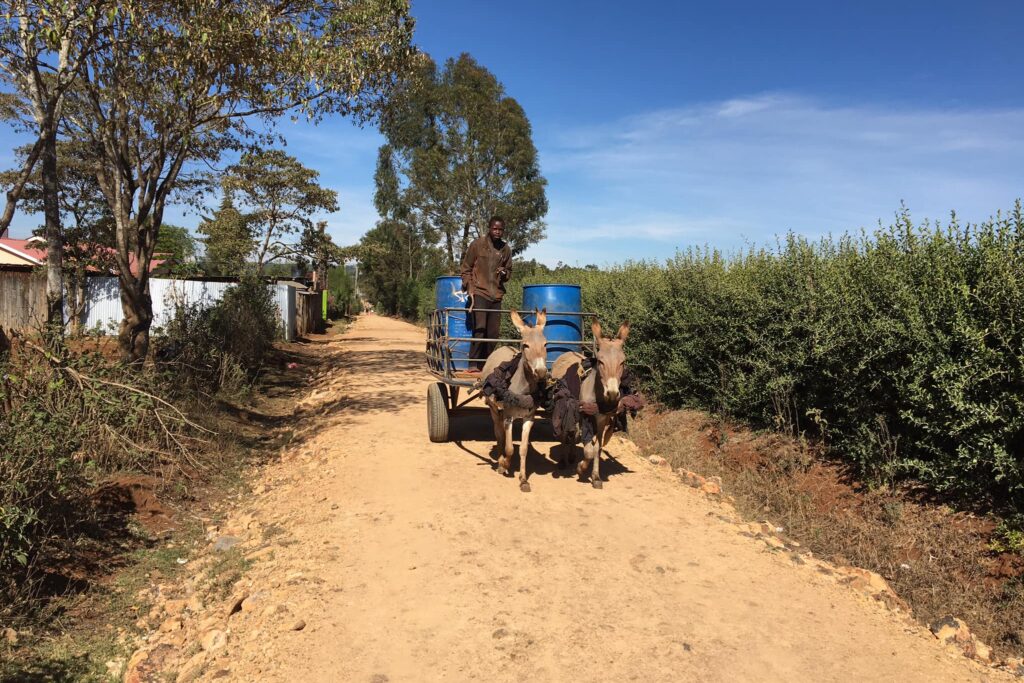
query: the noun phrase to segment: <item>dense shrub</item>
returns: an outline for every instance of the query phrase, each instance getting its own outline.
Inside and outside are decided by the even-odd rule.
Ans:
[[[196,389],[237,394],[245,389],[260,370],[280,333],[277,305],[270,288],[255,278],[244,278],[237,284],[227,289],[220,301],[211,306],[179,305],[175,315],[158,337],[156,357],[160,368],[174,377],[175,387],[186,392]]]
[[[333,319],[339,319],[350,315],[354,312],[361,310],[361,305],[356,292],[353,280],[348,274],[344,265],[330,269],[328,277],[329,290],[328,309],[328,318]]]
[[[369,291],[378,312],[388,315],[394,315],[413,321],[425,321],[435,306],[434,280],[441,273],[436,269],[427,269],[415,278],[394,279],[385,282],[374,272],[367,277]]]
[[[1024,507],[1024,217],[1019,201],[1014,210],[980,225],[914,226],[905,211],[889,229],[814,242],[792,235],[772,248],[751,250],[728,257],[707,249],[682,251],[665,264],[631,263],[606,270],[564,268],[517,279],[509,289],[506,308],[520,304],[522,283],[569,282],[582,285],[585,308],[598,313],[609,328],[628,318],[631,322],[630,359],[651,392],[668,405],[701,407],[787,431],[818,433],[834,450],[875,482],[913,477],[942,492]]]
[[[158,394],[166,383],[149,371],[138,372],[95,354],[72,355],[59,345],[49,351],[19,340],[11,354],[0,358],[0,612],[10,596],[32,589],[33,570],[40,554],[73,541],[92,509],[84,500],[89,489],[107,474],[128,471],[164,474],[187,466],[200,434],[184,415]]]
[[[192,478],[208,466],[197,457],[210,435],[172,403],[178,399],[184,404],[199,397],[197,391],[236,392],[247,387],[266,359],[278,334],[278,315],[270,288],[255,280],[245,280],[226,291],[220,302],[209,308],[183,307],[158,338],[156,366],[126,367],[97,351],[72,353],[57,339],[45,347],[40,339],[18,337],[0,353],[0,618],[13,606],[23,609],[34,604],[29,598],[43,570],[61,556],[67,556],[89,532],[96,509],[88,497],[95,486],[113,473],[151,473],[164,482],[181,481],[184,474]]]
[[[0,460],[0,576],[7,577],[0,589],[0,595],[9,593],[25,574],[33,559],[44,531],[60,524],[66,502],[79,494],[84,483],[83,468],[73,456],[82,439],[84,425],[77,419],[78,407],[74,396],[66,390],[67,378],[60,377],[43,363],[15,370],[5,358],[0,365]]]

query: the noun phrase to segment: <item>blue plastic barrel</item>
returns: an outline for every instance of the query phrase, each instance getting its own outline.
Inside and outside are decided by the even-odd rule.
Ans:
[[[437,278],[435,284],[435,300],[437,309],[452,308],[467,308],[466,293],[461,290],[461,278],[457,276],[443,276]],[[448,314],[447,337],[472,338],[472,330],[467,321],[467,314],[462,311],[453,311]],[[453,370],[466,370],[469,366],[470,341],[460,341],[447,343],[453,360]]]
[[[535,323],[533,310],[547,309],[547,320],[544,332],[547,342],[547,360],[550,365],[560,355],[568,351],[581,351],[582,333],[582,318],[579,314],[582,309],[580,286],[559,284],[524,285],[523,290],[522,318],[531,325]],[[577,313],[577,315],[565,315],[565,313]]]

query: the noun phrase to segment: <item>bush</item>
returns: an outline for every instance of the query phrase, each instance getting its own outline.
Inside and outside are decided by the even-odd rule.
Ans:
[[[339,319],[351,315],[353,311],[361,311],[361,305],[357,296],[352,278],[348,274],[344,265],[330,269],[328,277],[329,288],[328,317],[332,319]]]
[[[518,277],[509,288],[506,309],[521,303],[521,284],[559,282],[581,284],[585,309],[598,313],[607,329],[631,320],[630,360],[651,393],[668,405],[700,407],[792,433],[806,432],[818,435],[870,480],[881,483],[912,477],[942,492],[989,504],[1024,508],[1024,257],[1024,216],[1019,201],[1013,211],[980,225],[914,226],[905,210],[893,226],[865,234],[811,241],[791,235],[771,249],[754,249],[729,257],[708,249],[682,251],[664,265],[634,262],[606,270],[562,268]]]
[[[243,278],[238,284],[227,289],[220,301],[209,308],[194,304],[181,305],[176,309],[175,316],[162,331],[157,340],[156,362],[162,371],[173,376],[175,386],[185,393],[196,389],[233,394],[242,393],[257,376],[273,347],[273,343],[280,335],[277,306],[270,288],[255,278]]]
[[[85,499],[88,490],[108,473],[130,471],[163,474],[190,466],[192,450],[198,443],[198,435],[192,423],[160,395],[161,379],[149,372],[139,372],[104,359],[98,354],[70,355],[62,346],[48,352],[24,342],[16,342],[14,351],[0,359],[0,501],[0,599],[33,590],[31,578],[39,556],[76,538],[93,509]]]
[[[82,463],[73,457],[83,439],[85,428],[78,416],[78,402],[64,379],[43,363],[15,369],[6,358],[0,365],[0,441],[4,446],[0,455],[0,577],[4,577],[0,593],[10,595],[25,576],[37,553],[41,539],[51,529],[62,524],[68,502],[80,496],[85,480]]]

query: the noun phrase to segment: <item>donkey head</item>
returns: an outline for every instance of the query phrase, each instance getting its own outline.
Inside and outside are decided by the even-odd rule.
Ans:
[[[544,379],[547,375],[546,354],[546,339],[543,333],[543,329],[546,323],[546,309],[543,309],[535,315],[536,324],[532,327],[525,324],[517,311],[511,311],[511,318],[513,323],[522,337],[522,364],[528,377],[535,381]]]
[[[625,363],[624,344],[628,336],[630,328],[628,320],[621,325],[615,338],[611,339],[602,338],[600,322],[595,321],[592,325],[592,330],[597,349],[595,361],[600,385],[604,400],[609,403],[619,401],[620,383]]]

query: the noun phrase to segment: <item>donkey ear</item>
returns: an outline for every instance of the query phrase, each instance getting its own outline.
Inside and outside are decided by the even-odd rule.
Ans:
[[[617,337],[620,341],[625,342],[629,334],[630,330],[630,324],[628,320],[623,322],[618,331]]]
[[[540,312],[535,315],[535,320],[536,322],[534,327],[538,329],[542,329],[546,324],[546,308],[542,308]]]
[[[514,310],[511,310],[510,315],[513,324],[520,333],[521,335],[527,327],[518,312]]]
[[[595,319],[591,327],[593,337],[596,342],[600,343],[601,339],[601,334],[602,330],[601,325],[599,321]]]

